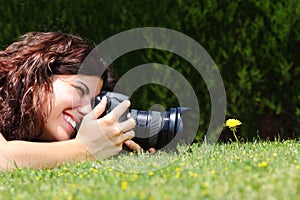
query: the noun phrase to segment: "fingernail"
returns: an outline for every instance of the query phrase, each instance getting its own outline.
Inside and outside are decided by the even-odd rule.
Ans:
[[[125,100],[126,104],[127,106],[128,104],[128,108],[129,107],[131,103],[130,102],[129,100]]]
[[[126,141],[125,141],[127,145],[130,145],[132,143],[130,142],[132,141],[128,140]]]

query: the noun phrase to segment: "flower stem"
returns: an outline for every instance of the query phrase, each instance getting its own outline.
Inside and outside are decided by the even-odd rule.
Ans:
[[[236,135],[236,129],[232,129],[233,134],[236,141],[237,142],[239,143],[239,141]]]

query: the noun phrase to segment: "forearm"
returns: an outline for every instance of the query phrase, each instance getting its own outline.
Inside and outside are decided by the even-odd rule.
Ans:
[[[9,141],[0,145],[0,169],[10,169],[16,167],[14,166],[21,167],[44,168],[51,168],[62,164],[65,162],[73,163],[71,162],[80,162],[84,161],[88,159],[94,159],[79,142],[74,139],[72,140],[56,142],[49,142],[45,143],[37,142],[15,141]]]

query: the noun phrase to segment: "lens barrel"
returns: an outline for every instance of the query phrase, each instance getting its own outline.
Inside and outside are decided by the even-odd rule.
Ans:
[[[182,113],[189,108],[179,107],[177,108],[171,108],[170,111],[161,112],[155,111],[141,111],[133,109],[130,112],[131,117],[136,120],[136,126],[134,130],[135,132],[135,137],[132,139],[137,143],[144,149],[148,149],[152,147],[159,149],[165,146],[180,132],[182,132],[183,128]]]

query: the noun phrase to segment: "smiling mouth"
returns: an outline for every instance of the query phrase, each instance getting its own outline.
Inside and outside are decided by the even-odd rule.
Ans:
[[[69,116],[64,115],[65,120],[75,129],[76,125],[76,122]]]

